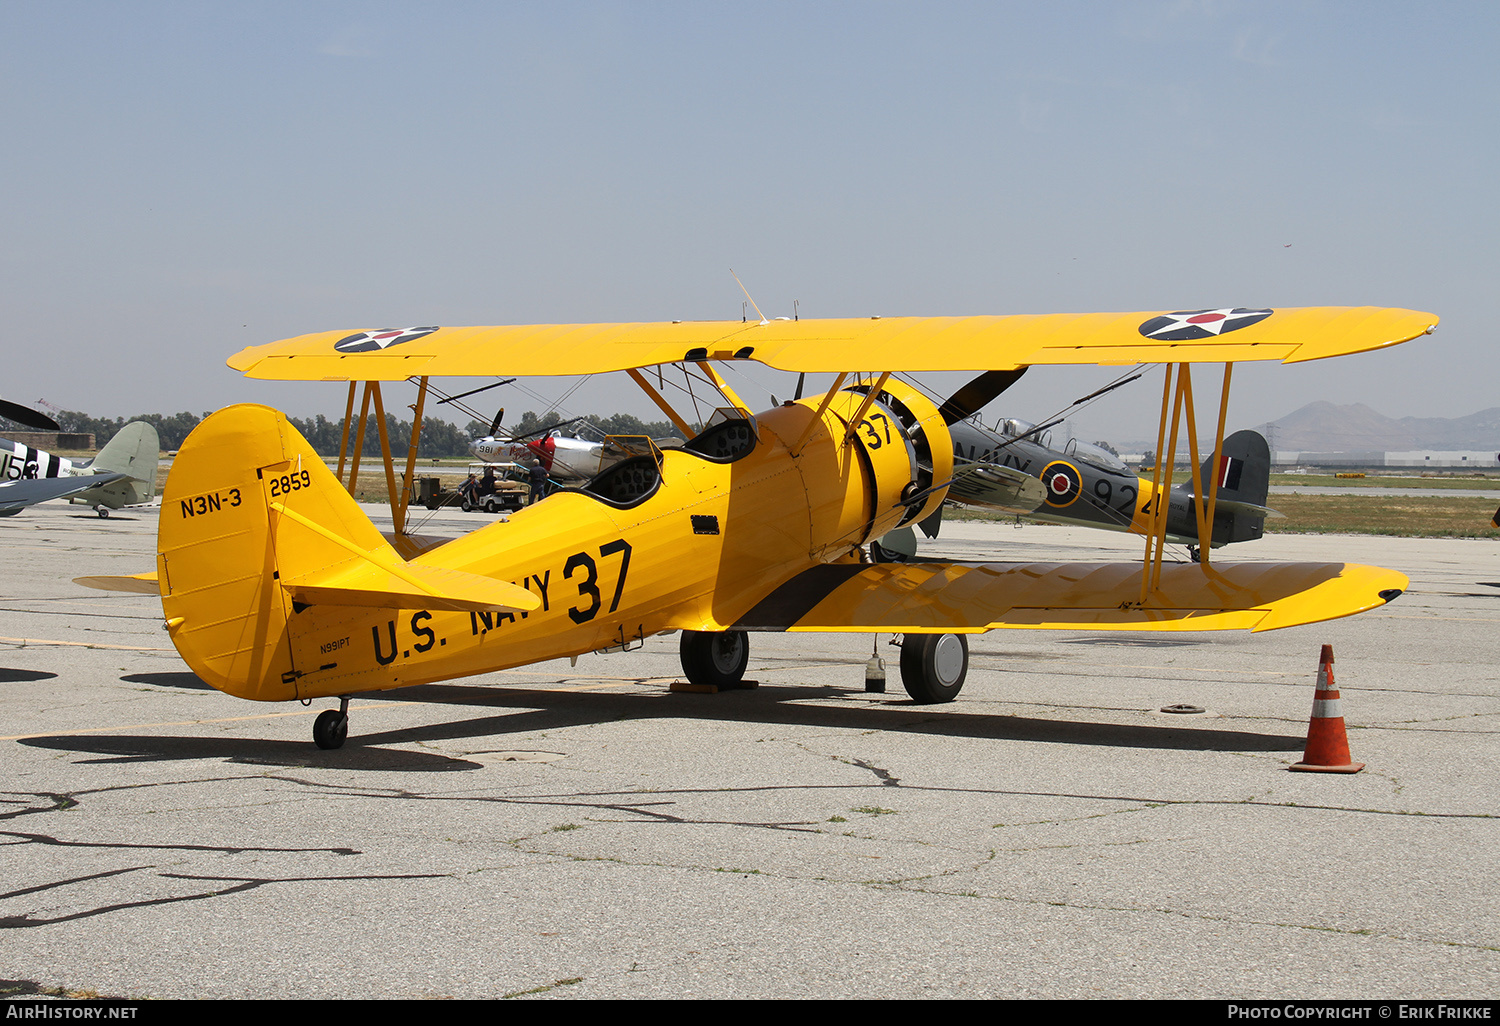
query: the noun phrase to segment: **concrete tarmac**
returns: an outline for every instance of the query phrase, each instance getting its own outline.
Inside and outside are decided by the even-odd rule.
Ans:
[[[1001,631],[974,638],[968,683],[954,704],[916,707],[902,691],[888,634],[878,638],[891,675],[886,695],[863,691],[868,635],[751,635],[754,689],[719,695],[675,693],[677,638],[653,638],[642,649],[357,698],[345,748],[324,753],[310,741],[315,706],[251,704],[207,689],[176,657],[153,597],[85,591],[74,575],[135,573],[153,566],[155,511],[123,511],[107,519],[54,503],[0,522],[7,593],[0,622],[0,846],[0,973],[11,991],[54,987],[139,998],[461,997],[1492,998],[1500,991],[1500,748],[1500,586],[1500,541],[1275,535],[1219,556],[1380,563],[1411,574],[1411,591],[1383,610],[1327,624],[1264,634],[1101,634]],[[1139,558],[1138,540],[1080,529],[951,524],[924,555],[1005,560]],[[1288,773],[1301,756],[1320,644],[1333,644],[1357,776]],[[453,511],[433,521],[456,532],[485,522]],[[1178,702],[1206,708],[1199,716],[1158,712]]]

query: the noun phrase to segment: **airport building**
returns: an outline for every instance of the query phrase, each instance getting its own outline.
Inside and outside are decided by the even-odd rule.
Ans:
[[[1283,450],[1273,454],[1273,464],[1278,467],[1289,466],[1495,470],[1500,468],[1500,453],[1495,450],[1479,451],[1446,451],[1424,450],[1400,451],[1361,451],[1331,452]]]

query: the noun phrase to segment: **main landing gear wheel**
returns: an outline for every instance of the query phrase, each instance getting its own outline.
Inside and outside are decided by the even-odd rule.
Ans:
[[[966,677],[968,662],[968,648],[966,638],[958,634],[905,634],[901,646],[900,670],[903,685],[913,700],[921,705],[953,701],[960,692]]]
[[[110,514],[107,506],[100,505],[95,508],[98,517],[102,519],[108,518]]]
[[[748,637],[745,631],[707,632],[684,630],[681,635],[680,654],[683,671],[689,682],[696,685],[723,688],[733,687],[741,682],[748,665]]]
[[[870,557],[873,562],[900,563],[913,562],[916,558],[918,542],[915,532],[909,527],[902,527],[888,533],[880,539],[872,540],[869,544]]]
[[[882,546],[878,541],[872,540],[869,544],[869,553],[872,561],[878,563],[901,563],[910,562],[913,557],[899,551]]]
[[[319,749],[330,750],[341,748],[347,738],[348,728],[348,698],[342,698],[340,708],[336,710],[325,710],[316,718],[313,729],[314,741]]]

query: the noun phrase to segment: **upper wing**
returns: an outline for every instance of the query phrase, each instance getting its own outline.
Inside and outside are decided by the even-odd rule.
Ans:
[[[1139,605],[1141,564],[888,564],[830,564],[808,569],[777,589],[728,627],[750,630],[931,632],[976,632],[996,628],[1099,630],[1268,630],[1338,618],[1378,607],[1400,595],[1410,582],[1399,572],[1356,564],[1244,563],[1210,569],[1194,564],[1163,566],[1160,583],[1144,607]]]
[[[1275,310],[1243,308],[1194,311],[919,318],[915,317],[756,322],[690,322],[478,327],[432,327],[322,332],[246,349],[228,359],[229,366],[256,378],[291,380],[399,380],[412,376],[552,375],[602,373],[686,360],[752,359],[782,370],[839,373],[854,367],[917,372],[1003,370],[1036,364],[1117,364],[1267,360],[1295,362],[1372,350],[1403,342],[1433,330],[1437,316],[1405,309],[1318,307]]]
[[[125,479],[127,475],[119,473],[98,474],[53,478],[26,479],[0,482],[0,516],[11,515],[28,506],[50,500],[74,495],[102,485]]]

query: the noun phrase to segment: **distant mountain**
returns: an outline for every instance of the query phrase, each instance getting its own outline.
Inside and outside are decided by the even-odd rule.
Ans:
[[[1390,418],[1360,403],[1340,406],[1326,401],[1312,403],[1268,424],[1257,425],[1256,429],[1266,435],[1278,450],[1350,451],[1369,450],[1399,451],[1408,450],[1500,450],[1500,406],[1457,418]]]
[[[1274,421],[1253,426],[1267,437],[1275,450],[1333,452],[1436,450],[1500,451],[1500,406],[1457,418],[1390,418],[1363,404],[1338,405],[1319,400]],[[1145,451],[1154,447],[1155,439],[1120,443],[1122,451]],[[1179,452],[1186,452],[1186,442],[1179,438]],[[1202,444],[1211,445],[1211,438]]]

